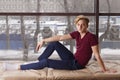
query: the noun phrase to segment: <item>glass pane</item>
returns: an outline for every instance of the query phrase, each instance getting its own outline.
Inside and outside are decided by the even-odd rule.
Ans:
[[[101,15],[100,20],[99,24],[100,22],[99,27],[100,25],[99,29],[100,33],[99,31],[99,37],[100,43],[101,53],[105,54],[114,55],[118,53],[120,48],[120,44],[119,46],[120,42],[120,23],[119,25],[120,21],[120,16],[112,16],[108,17],[106,16],[102,16]],[[112,59],[114,58],[113,56]],[[109,54],[108,52],[109,50]]]
[[[0,31],[1,29],[0,34],[0,53],[2,57],[1,58],[1,59],[6,58],[4,59],[9,59],[13,58],[11,59],[15,58],[13,59],[22,58],[22,53],[21,55],[22,51],[22,47],[23,47],[21,40],[21,33],[20,29],[21,31],[20,26],[20,17],[18,16],[0,16]],[[18,55],[17,53],[19,53],[19,57]]]
[[[76,1],[72,0],[41,0],[40,5],[41,5],[40,12],[52,12],[50,11],[55,12],[67,12],[65,13],[74,12],[94,12],[94,0],[74,0]]]
[[[21,32],[21,27],[20,20],[20,16],[8,16],[8,35],[7,33],[8,37],[9,38],[10,38],[10,47],[11,48],[7,47],[10,49],[16,49],[14,50],[19,49],[17,50],[22,49],[22,45],[23,47],[21,40],[21,34],[20,36]],[[6,22],[6,24],[7,24],[7,23]],[[9,39],[8,39],[8,40],[9,40]]]
[[[100,12],[103,13],[120,13],[120,4],[119,6],[120,0],[99,0],[100,6]]]
[[[91,13],[89,12],[94,12],[94,0],[74,0],[76,1],[72,0],[0,0],[0,12],[63,12],[67,13],[72,12],[72,13],[77,12],[87,12]]]

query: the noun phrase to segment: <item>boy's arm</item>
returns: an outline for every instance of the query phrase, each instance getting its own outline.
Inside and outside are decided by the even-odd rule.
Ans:
[[[71,34],[67,34],[65,35],[59,35],[48,38],[43,39],[37,44],[36,51],[37,51],[42,47],[44,43],[49,42],[57,41],[61,41],[69,39],[71,39],[73,38],[69,35]]]
[[[101,67],[103,72],[106,72],[106,69],[103,61],[100,55],[98,45],[94,45],[96,46],[92,46],[92,50],[95,57],[96,58],[99,65]]]

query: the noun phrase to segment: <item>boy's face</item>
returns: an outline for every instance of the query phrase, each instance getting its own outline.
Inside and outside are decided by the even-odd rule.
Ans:
[[[79,20],[77,24],[76,23],[77,30],[81,33],[83,33],[87,31],[88,26],[85,20]]]

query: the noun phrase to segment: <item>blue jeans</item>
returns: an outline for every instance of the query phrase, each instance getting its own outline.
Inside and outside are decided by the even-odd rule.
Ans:
[[[59,42],[53,42],[49,43],[42,55],[38,58],[39,62],[31,63],[29,64],[21,65],[21,70],[35,69],[36,70],[41,69],[45,67],[57,69],[62,69],[73,70],[80,69],[84,68],[84,67],[77,63],[77,62],[74,57],[73,53],[70,51],[63,45]],[[56,50],[61,59],[62,60],[56,60],[48,59],[48,57],[52,54],[54,50]]]

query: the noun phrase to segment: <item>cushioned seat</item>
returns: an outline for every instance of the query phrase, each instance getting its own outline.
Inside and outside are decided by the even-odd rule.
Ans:
[[[1,78],[4,80],[45,80],[46,78],[46,71],[42,70],[25,70],[23,71],[6,71],[3,73]]]
[[[115,60],[111,61],[113,60],[109,61],[111,60],[107,61],[105,61],[105,65],[110,69],[114,69],[118,71],[115,73],[107,73],[107,72],[105,73],[101,72],[101,70],[96,61],[90,61],[88,65],[85,69],[77,70],[59,70],[51,68],[46,68],[39,70],[24,70],[8,71],[4,71],[0,70],[0,80],[120,80],[120,62]],[[15,63],[23,63],[20,61],[15,61],[13,62],[12,60],[11,64],[12,62]]]
[[[58,70],[52,69],[48,69],[48,73],[47,78],[49,80],[93,80],[93,77],[91,72],[86,68],[87,69],[77,70]]]
[[[100,67],[98,67],[97,62],[92,62],[91,65],[90,63],[88,67],[90,71],[91,71],[93,75],[95,80],[120,80],[120,61],[118,60],[106,60],[105,63],[106,67],[111,70],[117,70],[117,72],[115,73],[110,73],[106,72],[106,73],[101,72]]]

